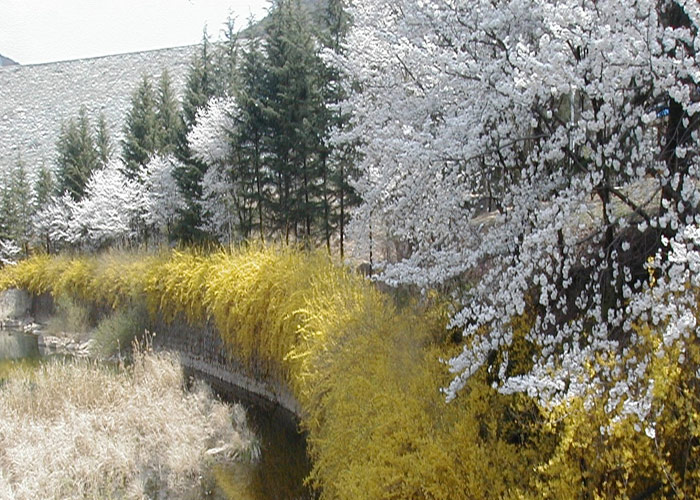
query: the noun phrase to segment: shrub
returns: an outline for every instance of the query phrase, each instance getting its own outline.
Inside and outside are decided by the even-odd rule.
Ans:
[[[487,363],[471,376],[457,399],[448,404],[439,389],[452,380],[442,360],[453,358],[458,349],[447,330],[449,302],[431,293],[419,301],[404,299],[402,308],[366,280],[334,262],[325,254],[282,248],[250,247],[229,252],[180,251],[144,257],[113,254],[78,263],[57,257],[55,269],[45,257],[27,260],[0,272],[0,283],[68,296],[91,297],[98,302],[125,305],[145,302],[150,312],[171,319],[180,316],[195,324],[213,320],[231,353],[259,378],[285,380],[301,405],[313,466],[310,481],[320,489],[323,498],[509,498],[632,497],[652,494],[700,496],[700,467],[696,459],[700,437],[700,406],[695,373],[700,373],[700,351],[695,338],[657,350],[665,342],[664,325],[640,324],[634,327],[640,341],[626,349],[626,366],[637,368],[641,359],[648,360],[650,412],[657,426],[650,429],[633,417],[613,420],[604,400],[592,398],[570,399],[544,407],[526,394],[503,394],[492,387],[499,370],[506,365],[505,353],[495,348]],[[536,316],[532,301],[522,314],[509,318],[513,333],[507,369],[514,379],[532,369],[533,348],[529,334]],[[106,346],[139,322],[123,310],[106,321],[114,333],[104,334]],[[585,366],[592,376],[607,365],[601,358],[596,366]],[[623,388],[627,374],[619,371],[616,382]]]
[[[95,341],[95,348],[98,355],[104,358],[108,358],[114,355],[129,352],[134,341],[139,340],[143,334],[148,323],[148,313],[144,305],[140,306],[136,305],[133,307],[116,310],[101,320],[95,329],[92,337]]]

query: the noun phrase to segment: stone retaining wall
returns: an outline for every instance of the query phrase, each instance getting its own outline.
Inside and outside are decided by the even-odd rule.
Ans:
[[[229,353],[214,325],[194,326],[187,324],[183,319],[179,318],[171,323],[166,323],[159,319],[150,328],[155,335],[153,342],[154,348],[173,351],[179,354],[183,366],[199,374],[205,375],[205,379],[216,389],[261,402],[280,406],[297,417],[301,417],[301,408],[287,387],[280,382],[263,377],[253,375],[254,371],[247,369]]]
[[[156,335],[153,338],[153,347],[158,350],[166,350],[178,353],[186,372],[204,379],[216,390],[240,399],[249,400],[264,406],[279,406],[297,418],[301,417],[301,408],[289,390],[283,383],[261,375],[255,375],[255,367],[245,367],[229,353],[214,325],[192,326],[181,317],[168,324],[159,318],[147,326],[148,330]],[[21,290],[8,290],[0,293],[0,321],[34,318],[44,321],[52,315],[55,310],[52,298],[49,294],[38,296],[30,296]]]
[[[29,294],[23,290],[13,289],[9,289],[0,294],[0,321],[15,320],[21,319],[26,317],[31,313],[32,300]]]

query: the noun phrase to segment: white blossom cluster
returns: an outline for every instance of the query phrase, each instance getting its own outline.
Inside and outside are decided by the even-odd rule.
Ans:
[[[184,201],[173,176],[175,161],[172,157],[154,157],[142,171],[137,179],[132,179],[125,175],[122,161],[112,161],[104,168],[95,171],[86,184],[85,195],[80,201],[75,201],[68,193],[56,198],[37,214],[34,223],[34,229],[37,234],[44,235],[55,245],[97,249],[116,244],[125,244],[139,241],[148,230],[158,230],[174,221],[179,210],[184,207]]]
[[[15,264],[19,258],[21,254],[21,249],[14,241],[0,238],[0,264],[2,266]]]
[[[228,131],[233,130],[235,126],[235,116],[237,112],[237,105],[234,98],[230,97],[223,98],[213,97],[206,105],[198,110],[194,126],[188,134],[187,139],[194,158],[209,165],[219,164],[228,160],[231,154],[231,143]]]
[[[98,248],[114,242],[134,240],[138,235],[138,221],[145,217],[145,203],[138,182],[125,176],[119,162],[112,162],[102,169],[95,171],[87,183],[84,198],[70,207],[72,215],[69,226],[70,243],[77,245],[81,243]]]
[[[179,164],[178,160],[172,155],[166,156],[154,156],[141,173],[142,182],[141,189],[145,205],[145,222],[147,226],[162,232],[164,228],[169,228],[174,225],[180,212],[186,208],[186,201],[182,194],[175,178],[175,170]]]
[[[392,237],[410,244],[412,255],[387,267],[383,277],[387,282],[434,286],[472,275],[471,285],[454,290],[463,307],[453,317],[451,326],[464,328],[465,345],[462,354],[449,361],[456,378],[445,392],[451,400],[494,351],[502,353],[503,365],[495,367],[500,391],[527,392],[549,405],[579,395],[606,393],[612,407],[647,418],[650,389],[643,360],[629,360],[620,338],[636,340],[631,325],[652,311],[668,328],[664,338],[675,339],[697,330],[689,312],[671,308],[667,291],[692,278],[693,250],[684,251],[698,222],[697,113],[700,109],[699,5],[691,0],[557,0],[369,0],[352,4],[353,25],[344,54],[333,61],[347,75],[349,99],[341,105],[354,113],[351,130],[336,134],[336,142],[360,141],[363,177],[356,186],[365,201],[354,221],[355,234],[363,235],[379,220]],[[538,316],[526,339],[537,349],[528,373],[512,374],[507,355],[515,337],[510,319],[525,312],[529,303]],[[684,270],[667,264],[669,252],[659,252],[657,268],[671,284],[649,289],[644,267],[644,238],[670,235],[671,257],[683,260]],[[614,360],[605,367],[594,367],[601,357]]]
[[[234,223],[237,219],[236,206],[236,185],[231,164],[233,156],[231,134],[235,130],[238,107],[233,97],[220,98],[214,97],[198,112],[195,124],[188,136],[188,142],[195,158],[206,164],[208,168],[201,181],[202,195],[200,202],[204,220],[202,229],[214,235],[222,242],[230,242],[234,233]]]

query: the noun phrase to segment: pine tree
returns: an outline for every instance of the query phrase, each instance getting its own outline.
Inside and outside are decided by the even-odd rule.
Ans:
[[[162,73],[159,82],[156,104],[156,122],[157,134],[156,149],[159,154],[166,156],[174,152],[177,146],[178,139],[182,125],[181,117],[179,115],[179,105],[172,86],[172,81],[169,73],[166,68]]]
[[[59,193],[68,192],[75,201],[80,200],[84,194],[85,184],[94,170],[98,168],[100,164],[97,151],[90,130],[90,125],[85,108],[81,108],[77,120],[71,118],[67,124],[62,125],[57,146],[57,173],[58,181],[57,185]]]
[[[54,177],[50,170],[44,165],[42,165],[37,172],[37,177],[34,184],[34,207],[36,211],[44,207],[48,203],[49,203],[55,191],[55,184]]]
[[[155,92],[149,77],[144,75],[140,84],[132,96],[131,108],[127,114],[122,143],[122,156],[125,166],[125,172],[129,178],[135,178],[142,166],[146,165],[157,149],[158,141],[158,136],[156,110],[156,99]]]
[[[113,148],[105,116],[102,111],[99,116],[95,136],[95,145],[99,159],[100,167],[103,168],[107,165],[111,157],[113,150]]]
[[[26,256],[28,253],[30,236],[31,218],[33,213],[31,201],[31,192],[26,165],[19,154],[17,161],[3,184],[2,196],[0,200],[0,239],[9,240],[23,250]]]
[[[202,196],[201,187],[201,181],[206,171],[206,164],[194,159],[187,142],[187,136],[196,122],[197,112],[204,107],[212,96],[216,95],[216,82],[213,59],[213,50],[205,29],[199,52],[194,56],[190,69],[182,102],[182,126],[178,140],[176,154],[180,164],[175,170],[174,174],[186,202],[186,208],[181,211],[181,217],[173,232],[178,239],[185,241],[203,240],[206,236],[201,229],[202,217],[199,202]]]
[[[215,94],[221,97],[234,95],[236,86],[239,48],[238,38],[238,34],[235,28],[235,22],[232,17],[228,17],[223,32],[223,40],[218,43],[216,47],[215,58]]]
[[[271,200],[271,210],[278,229],[283,231],[287,243],[292,233],[298,238],[308,241],[313,237],[312,231],[319,204],[318,180],[320,169],[320,138],[318,118],[324,109],[320,82],[317,71],[321,63],[318,57],[315,41],[303,12],[296,0],[280,0],[271,11],[271,21],[266,34],[268,77],[266,117],[269,125],[268,144],[270,155],[269,167],[276,186],[276,197]]]
[[[349,125],[350,114],[342,110],[341,102],[347,97],[344,91],[342,77],[339,70],[331,65],[325,65],[323,69],[324,87],[324,97],[327,105],[326,126],[324,137],[324,219],[326,244],[330,251],[330,233],[337,230],[339,238],[339,248],[341,259],[345,256],[345,229],[349,221],[349,208],[360,204],[360,198],[351,184],[351,180],[356,174],[355,163],[357,159],[357,144],[352,141],[337,143],[330,147],[328,136],[334,131],[337,135]],[[336,54],[343,55],[343,43],[351,25],[351,20],[347,10],[346,0],[328,0],[323,18],[324,24],[321,34],[322,44]]]
[[[251,187],[243,194],[252,211],[258,217],[254,223],[251,219],[251,228],[255,225],[260,238],[264,241],[266,228],[264,214],[267,209],[268,185],[270,180],[264,165],[264,143],[267,132],[264,110],[264,94],[266,75],[266,65],[260,39],[256,37],[250,40],[242,56],[240,72],[240,85],[235,92],[240,111],[236,133],[230,138],[236,147],[240,172],[245,184]]]
[[[209,99],[216,94],[216,80],[214,60],[214,51],[208,35],[205,29],[202,39],[199,52],[195,55],[191,64],[182,103],[182,114],[185,127],[185,137],[193,125],[196,119],[197,111],[206,105]]]
[[[45,210],[53,201],[53,195],[56,188],[54,178],[50,170],[43,164],[37,173],[37,177],[33,189],[33,213],[37,214]],[[38,228],[36,223],[33,223],[33,234],[36,244],[45,246],[47,253],[51,251],[51,244],[48,231],[43,231]]]

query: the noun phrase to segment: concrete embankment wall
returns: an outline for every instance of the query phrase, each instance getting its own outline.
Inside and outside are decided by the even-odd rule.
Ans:
[[[205,379],[216,389],[237,396],[254,400],[258,403],[278,405],[297,417],[301,417],[301,408],[291,393],[281,382],[268,379],[263,376],[252,374],[228,352],[216,328],[210,324],[192,326],[179,318],[169,324],[158,318],[150,328],[155,335],[153,342],[155,348],[173,351],[179,354],[183,366]]]
[[[256,375],[242,365],[226,348],[217,330],[212,324],[190,325],[182,317],[168,323],[157,317],[146,328],[155,335],[152,340],[154,349],[167,350],[177,353],[186,372],[205,380],[216,390],[238,399],[250,400],[261,406],[279,406],[297,418],[301,417],[301,410],[298,403],[283,383],[261,375]],[[0,293],[0,321],[15,321],[29,318],[45,322],[55,311],[53,300],[49,294],[32,296],[21,290],[12,289]],[[109,311],[99,311],[103,314]]]

